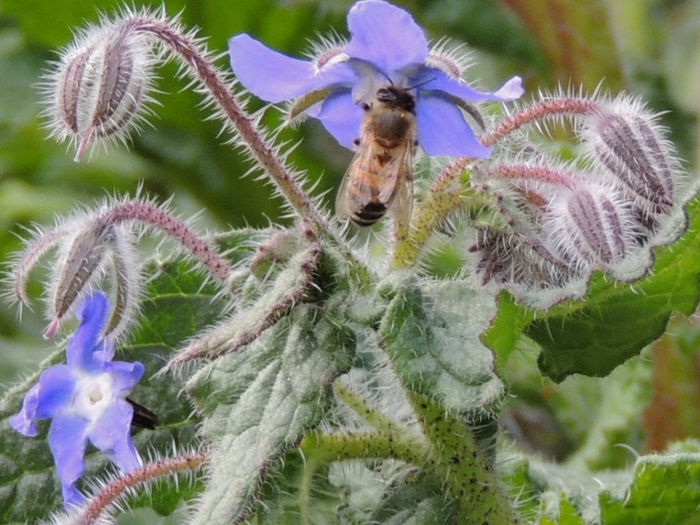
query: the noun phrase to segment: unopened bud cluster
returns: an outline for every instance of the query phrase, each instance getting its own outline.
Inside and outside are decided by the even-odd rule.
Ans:
[[[178,242],[194,260],[204,268],[221,284],[226,284],[232,270],[228,263],[204,240],[197,236],[188,225],[172,215],[166,207],[157,205],[147,200],[137,198],[107,202],[93,210],[78,213],[66,219],[59,219],[55,227],[47,230],[38,229],[26,243],[25,249],[18,254],[9,279],[12,287],[11,298],[23,305],[28,305],[29,301],[25,291],[30,273],[47,252],[55,248],[57,253],[48,275],[48,303],[47,314],[49,322],[44,334],[47,339],[55,334],[66,317],[105,275],[111,277],[114,309],[103,336],[115,337],[124,332],[137,316],[141,280],[135,246],[140,232],[134,229],[134,225],[164,233]]]
[[[581,296],[593,271],[602,270],[623,281],[638,279],[647,272],[653,262],[652,247],[674,241],[688,226],[683,206],[692,194],[692,189],[657,118],[639,101],[622,96],[612,100],[589,100],[585,102],[586,111],[577,114],[574,120],[581,147],[581,156],[567,164],[542,154],[517,155],[510,162],[504,159],[477,167],[474,182],[495,197],[501,220],[478,230],[476,240],[469,250],[477,254],[476,268],[483,282],[493,281],[510,289],[520,298],[535,306],[545,307],[565,298]]]

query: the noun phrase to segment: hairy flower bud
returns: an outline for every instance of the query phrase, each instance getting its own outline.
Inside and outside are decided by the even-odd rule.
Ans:
[[[80,159],[90,144],[106,140],[123,141],[129,131],[137,124],[143,113],[144,105],[150,101],[149,90],[153,75],[152,70],[153,56],[148,38],[134,30],[127,20],[121,23],[107,23],[101,27],[89,29],[64,53],[48,78],[45,89],[51,98],[48,109],[51,131],[60,141],[69,140],[77,145],[76,161]]]
[[[483,285],[493,279],[496,283],[521,285],[536,288],[561,287],[577,275],[566,262],[557,258],[534,238],[529,238],[520,233],[515,232],[510,234],[490,228],[476,229],[476,241],[468,250],[479,254],[475,270],[481,275]]]
[[[105,256],[105,242],[114,236],[113,227],[92,223],[87,223],[84,228],[78,231],[70,241],[64,245],[58,266],[60,268],[51,293],[51,301],[49,315],[52,320],[44,335],[48,338],[53,336],[58,328],[60,322],[85,291],[88,285],[98,273]]]
[[[620,262],[629,252],[632,238],[635,230],[634,223],[630,216],[629,206],[625,204],[617,193],[609,188],[581,184],[579,188],[553,203],[549,208],[544,228],[548,235],[548,243],[556,253],[560,253],[562,257],[570,260],[578,267],[595,269]]]
[[[636,207],[642,209],[646,215],[668,212],[674,206],[679,175],[678,164],[671,148],[663,136],[663,129],[656,123],[657,118],[648,111],[639,101],[619,97],[610,103],[602,104],[600,109],[586,123],[582,135],[583,142],[593,159],[602,164],[634,197]]]

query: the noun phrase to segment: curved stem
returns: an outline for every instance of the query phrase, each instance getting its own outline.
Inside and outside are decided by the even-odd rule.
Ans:
[[[207,450],[195,454],[166,459],[149,464],[122,476],[106,486],[94,497],[90,501],[76,521],[79,525],[89,525],[97,522],[108,507],[113,504],[120,497],[138,485],[163,476],[199,468],[211,456]]]
[[[143,222],[152,226],[176,239],[181,245],[188,249],[193,256],[217,279],[225,285],[233,270],[232,266],[222,257],[205,241],[196,234],[185,224],[160,207],[141,201],[135,200],[116,205],[102,213],[98,219],[104,225],[116,224],[134,220]]]
[[[161,20],[142,17],[136,17],[125,22],[134,31],[151,35],[172,50],[190,70],[194,78],[206,88],[227,125],[231,125],[254,158],[264,169],[286,200],[301,217],[310,221],[316,234],[322,232],[330,236],[346,257],[366,275],[372,275],[367,267],[350,249],[316,206],[313,200],[304,190],[298,180],[299,174],[285,164],[285,156],[279,153],[279,148],[269,142],[263,132],[258,128],[256,119],[243,110],[230,84],[193,39],[183,34],[176,28]]]
[[[378,432],[342,434],[321,434],[318,430],[304,436],[299,448],[307,458],[311,457],[319,464],[327,464],[332,462],[353,459],[397,459],[412,464],[419,465],[425,462],[427,452],[424,445],[416,442],[399,439],[394,435]]]
[[[457,416],[448,414],[442,407],[422,394],[411,392],[410,397],[426,437],[431,445],[431,450],[434,461],[430,466],[437,476],[443,480],[445,488],[455,502],[457,510],[457,522],[461,524],[471,524],[510,525],[518,522],[517,515],[496,477],[483,459],[470,427]]]
[[[461,174],[476,160],[466,157],[457,159],[449,165],[435,181],[426,199],[418,205],[412,217],[410,231],[407,238],[397,240],[392,260],[392,268],[408,268],[415,264],[417,258],[427,242],[441,224],[465,204],[465,199],[471,192],[470,188],[459,181]],[[562,115],[588,114],[597,111],[600,107],[599,103],[588,99],[563,98],[544,101],[523,110],[502,121],[491,130],[480,137],[480,142],[486,146],[493,147],[500,141],[523,126],[536,121]]]
[[[522,110],[502,121],[488,132],[481,136],[479,140],[483,145],[491,147],[494,146],[501,140],[523,126],[536,121],[560,115],[588,114],[595,111],[599,108],[599,103],[588,99],[564,98],[544,101]]]
[[[201,81],[226,119],[235,129],[260,165],[264,168],[293,208],[303,217],[312,220],[314,224],[325,230],[325,222],[314,206],[311,199],[300,186],[293,173],[285,164],[273,145],[268,142],[257,127],[254,120],[241,106],[233,92],[232,86],[225,79],[223,75],[200,50],[196,42],[164,21],[141,17],[136,17],[124,23],[136,32],[150,34],[169,48],[182,59],[198,81]]]

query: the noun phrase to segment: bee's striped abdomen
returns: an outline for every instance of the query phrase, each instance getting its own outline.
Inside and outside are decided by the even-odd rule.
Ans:
[[[387,206],[380,202],[369,202],[357,210],[352,213],[351,218],[354,222],[360,226],[369,226],[373,224],[383,217],[387,210]]]

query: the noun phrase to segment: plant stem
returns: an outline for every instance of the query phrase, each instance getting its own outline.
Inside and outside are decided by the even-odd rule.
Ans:
[[[173,51],[193,73],[194,77],[204,85],[221,112],[233,126],[257,161],[265,170],[290,204],[302,217],[310,219],[315,225],[325,227],[325,223],[309,197],[300,186],[293,173],[285,164],[275,147],[268,142],[257,127],[254,120],[241,106],[233,92],[232,86],[225,79],[224,75],[216,68],[194,40],[173,27],[168,22],[150,18],[136,17],[126,22],[134,32],[151,34]]]
[[[518,517],[494,474],[487,466],[481,455],[470,428],[463,420],[456,416],[447,414],[444,409],[426,396],[411,391],[410,398],[424,432],[431,445],[434,461],[431,468],[443,481],[447,491],[454,500],[457,508],[458,523],[462,525],[481,525],[485,523],[492,525],[510,525],[518,522]]]
[[[301,174],[286,165],[286,158],[258,127],[257,120],[245,111],[234,93],[233,87],[222,72],[214,66],[208,55],[195,40],[171,25],[166,21],[145,17],[135,17],[123,22],[136,32],[150,34],[174,52],[185,64],[195,80],[201,83],[211,97],[226,125],[231,126],[253,157],[269,177],[289,204],[301,217],[311,222],[315,234],[323,233],[330,236],[346,257],[366,275],[372,275],[365,264],[356,256],[302,187],[299,181]]]
[[[99,216],[98,221],[106,225],[117,224],[127,221],[138,221],[148,224],[169,235],[189,250],[192,255],[218,280],[225,285],[234,268],[224,259],[205,241],[196,234],[183,222],[160,207],[139,200],[135,200],[115,205]]]
[[[166,475],[172,475],[189,470],[194,470],[202,466],[204,462],[208,460],[210,455],[208,451],[156,461],[124,475],[106,486],[90,500],[75,522],[81,525],[89,525],[97,522],[109,506],[114,504],[117,499],[138,485]]]
[[[491,147],[495,145],[501,140],[523,126],[533,122],[565,114],[587,114],[597,110],[599,106],[598,102],[588,99],[563,98],[561,99],[547,100],[524,109],[502,121],[488,132],[480,137],[480,141],[483,145]]]

